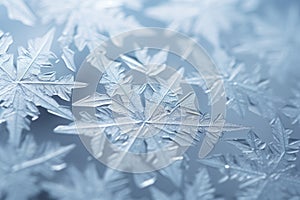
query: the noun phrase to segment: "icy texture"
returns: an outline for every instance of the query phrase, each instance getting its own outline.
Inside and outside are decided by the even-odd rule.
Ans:
[[[45,68],[52,68],[51,60],[56,59],[55,55],[50,50],[54,34],[54,29],[52,29],[44,36],[28,42],[28,49],[21,47],[18,50],[18,57],[15,65],[13,55],[5,53],[12,42],[12,38],[5,34],[1,37],[1,50],[3,53],[0,58],[0,90],[1,88],[0,96],[1,106],[3,110],[1,117],[7,124],[8,129],[10,133],[10,138],[9,142],[18,145],[20,141],[21,134],[23,129],[29,130],[30,120],[38,118],[39,114],[38,106],[45,108],[48,112],[67,119],[73,119],[70,110],[59,105],[52,97],[55,95],[66,101],[70,101],[69,96],[74,85],[73,76],[63,76],[57,79],[55,73],[47,70],[49,72],[43,72]]]
[[[299,56],[300,47],[299,4],[297,0],[286,1],[230,0],[169,0],[163,1],[118,0],[0,0],[0,185],[0,200],[59,199],[67,200],[82,199],[184,200],[219,199],[300,199],[299,151],[300,147],[299,134],[300,113]],[[82,83],[75,83],[69,70],[75,73],[88,53],[92,52],[103,40],[120,32],[143,26],[148,27],[156,26],[175,29],[197,40],[214,60],[220,72],[219,81],[224,83],[227,100],[227,114],[223,134],[216,133],[220,126],[210,127],[209,104],[203,109],[198,106],[207,103],[202,98],[210,95],[210,90],[219,88],[206,88],[203,78],[179,63],[172,62],[173,57],[165,50],[152,55],[147,47],[128,55],[122,55],[110,68],[105,70],[99,84],[100,90],[75,102],[72,106],[96,110],[96,116],[84,111],[75,125],[70,109],[72,88],[88,86]],[[104,137],[122,149],[137,153],[144,153],[154,151],[169,143],[177,143],[181,145],[193,144],[186,154],[173,158],[176,162],[164,169],[148,173],[124,174],[106,169],[89,156],[77,137],[78,133],[89,140],[96,158],[102,157],[105,150]],[[210,136],[206,143],[211,144],[220,139],[209,158],[198,159],[199,149],[204,136]],[[185,92],[181,82],[187,82],[196,93]],[[111,159],[122,163],[122,157],[112,153]],[[142,85],[134,81],[137,75],[144,81]],[[179,124],[179,118],[185,118],[184,124]],[[60,55],[64,63],[59,62],[56,55]],[[70,152],[66,162],[62,158]],[[168,65],[172,66],[175,70],[168,71]],[[69,144],[61,147],[56,143]],[[48,132],[54,128],[55,135]],[[74,149],[74,143],[78,143],[78,148]],[[205,95],[198,91],[203,88]]]
[[[283,100],[282,100],[274,95],[270,87],[270,80],[261,77],[261,71],[260,66],[252,66],[252,71],[250,72],[247,70],[245,64],[233,60],[227,55],[223,51],[216,52],[216,57],[220,59],[219,61],[220,79],[224,84],[227,101],[228,106],[241,116],[244,117],[246,113],[250,111],[270,120],[277,116],[278,108],[284,104]],[[205,82],[204,82],[203,78],[196,74],[194,74],[187,79],[190,84],[197,85],[201,85],[204,87]],[[207,93],[214,88],[207,88]],[[219,85],[215,84],[216,85],[212,85],[216,87]]]
[[[260,199],[264,198],[269,199],[289,199],[288,192],[289,191],[297,190],[300,186],[299,175],[294,175],[300,173],[296,171],[295,163],[300,147],[300,140],[291,138],[291,131],[283,127],[280,120],[278,118],[271,122],[274,141],[269,143],[264,142],[252,131],[249,132],[247,139],[239,139],[228,141],[243,153],[239,155],[225,155],[215,156],[206,159],[200,162],[209,166],[219,168],[220,172],[224,174],[224,178],[220,181],[225,181],[229,179],[234,179],[240,182],[239,186],[240,190],[237,194],[238,199]],[[274,190],[278,191],[276,193],[272,192]]]
[[[106,89],[104,93],[96,93],[93,95],[85,97],[75,102],[72,106],[87,107],[93,107],[97,108],[96,117],[84,112],[80,113],[82,118],[76,123],[73,123],[68,126],[58,126],[54,132],[65,133],[82,134],[91,138],[90,144],[96,157],[101,157],[103,153],[105,144],[105,137],[109,137],[111,142],[121,145],[124,151],[130,151],[134,152],[145,153],[157,150],[172,142],[182,146],[188,146],[198,141],[201,134],[206,135],[203,144],[210,147],[207,149],[201,147],[199,153],[204,155],[211,150],[220,136],[218,131],[223,125],[217,122],[212,125],[211,119],[200,111],[197,104],[196,96],[193,90],[184,88],[184,72],[182,68],[173,72],[168,70],[165,63],[167,59],[167,55],[165,51],[160,51],[152,56],[147,53],[147,49],[136,52],[136,59],[125,55],[122,56],[122,60],[128,65],[129,69],[118,62],[113,63],[113,65],[106,69],[101,78],[99,85]],[[232,124],[225,124],[222,131],[233,131],[245,129],[244,127]],[[112,155],[113,159],[122,161],[122,158],[116,158]],[[166,78],[161,74],[167,74]],[[136,80],[141,77],[143,80]]]

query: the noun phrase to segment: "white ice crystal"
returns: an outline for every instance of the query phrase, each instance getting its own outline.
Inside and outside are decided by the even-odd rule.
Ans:
[[[16,63],[12,54],[5,53],[0,56],[0,99],[2,112],[0,117],[5,120],[10,134],[10,142],[12,143],[19,144],[21,134],[23,129],[29,129],[30,119],[36,119],[39,115],[38,106],[45,108],[48,112],[67,119],[72,119],[72,115],[70,110],[59,105],[53,98],[53,96],[58,96],[62,99],[68,101],[71,90],[74,86],[73,77],[69,75],[56,78],[55,72],[48,71],[46,72],[43,71],[52,67],[51,60],[56,59],[55,54],[50,51],[54,33],[53,29],[42,37],[29,41],[27,50],[21,46],[18,50],[19,54]],[[12,42],[11,37],[2,34],[1,41],[1,52],[5,52]]]

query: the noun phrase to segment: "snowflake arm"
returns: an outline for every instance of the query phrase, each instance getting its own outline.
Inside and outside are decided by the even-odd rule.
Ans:
[[[13,40],[11,36],[9,35],[11,34],[5,33],[0,30],[0,56],[5,55],[8,50],[8,49],[13,42]]]
[[[293,120],[292,124],[300,123],[300,89],[300,84],[298,84],[297,89],[293,91],[294,95],[289,101],[288,104],[283,107],[282,110],[283,114],[285,114],[285,115]]]

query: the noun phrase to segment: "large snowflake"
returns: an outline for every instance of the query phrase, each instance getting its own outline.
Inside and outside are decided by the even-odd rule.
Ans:
[[[56,132],[63,133],[80,134],[91,138],[90,141],[91,150],[97,158],[103,156],[105,145],[105,137],[109,138],[112,143],[120,146],[124,152],[146,153],[161,149],[171,143],[177,144],[181,146],[188,146],[199,141],[202,136],[205,135],[200,152],[200,156],[205,156],[213,147],[220,136],[219,130],[222,129],[222,125],[217,123],[212,123],[210,118],[200,112],[195,93],[191,86],[183,80],[184,72],[183,67],[176,70],[166,67],[166,52],[161,51],[153,55],[148,54],[147,49],[136,52],[135,58],[125,55],[121,56],[123,62],[115,62],[110,66],[105,68],[98,59],[91,59],[92,64],[100,69],[104,70],[100,80],[98,88],[102,88],[100,92],[83,97],[72,104],[76,107],[97,108],[95,116],[82,111],[80,118],[77,122],[66,126],[60,126],[55,129]],[[227,124],[223,127],[223,131],[230,131],[239,130],[245,128],[235,125]],[[122,157],[112,153],[110,161],[123,163]],[[166,157],[161,159],[171,159]]]
[[[48,112],[67,119],[72,119],[72,115],[69,109],[59,105],[54,99],[53,96],[58,96],[62,99],[68,101],[70,92],[74,85],[73,77],[69,75],[61,77],[57,79],[55,73],[48,70],[44,73],[45,69],[51,68],[52,65],[50,61],[57,58],[50,50],[54,34],[54,30],[51,30],[41,38],[29,41],[27,50],[21,46],[18,50],[19,55],[15,65],[15,63],[13,55],[5,53],[12,42],[12,38],[6,34],[2,34],[1,41],[0,73],[0,99],[2,111],[1,118],[5,120],[10,133],[10,142],[18,145],[20,141],[20,137],[23,129],[29,129],[30,119],[36,119],[39,114],[38,106],[45,108]]]

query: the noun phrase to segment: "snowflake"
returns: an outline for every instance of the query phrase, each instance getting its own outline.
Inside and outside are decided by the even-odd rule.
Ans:
[[[19,55],[15,66],[13,56],[14,55],[6,54],[1,55],[0,60],[0,100],[3,111],[1,114],[2,119],[6,121],[10,136],[9,141],[18,145],[20,141],[21,134],[24,129],[28,130],[30,122],[29,117],[33,119],[37,119],[39,114],[38,105],[46,109],[51,113],[64,118],[72,120],[73,118],[70,110],[59,105],[52,97],[54,96],[58,96],[62,99],[68,101],[70,92],[74,85],[73,77],[69,75],[60,77],[59,79],[56,79],[55,72],[43,72],[41,71],[52,66],[50,60],[56,58],[54,54],[50,50],[51,45],[54,33],[54,30],[50,30],[44,37],[29,41],[28,45],[28,49],[21,47],[18,49]],[[11,43],[11,38],[7,37],[7,42],[2,42],[3,51],[5,51]]]
[[[226,68],[226,72],[222,73],[226,95],[228,100],[227,102],[228,106],[234,110],[243,117],[247,113],[247,109],[255,113],[268,119],[273,119],[277,112],[277,106],[283,103],[278,97],[274,97],[270,88],[270,83],[268,79],[263,79],[260,75],[260,70],[259,66],[253,69],[252,73],[247,72],[244,64],[234,62]]]
[[[50,178],[55,171],[59,171],[67,165],[62,160],[63,157],[75,147],[72,145],[61,147],[57,144],[51,143],[43,144],[38,146],[31,136],[27,136],[20,146],[20,148],[10,144],[9,143],[0,147],[0,198],[9,200],[22,199],[27,199],[35,195],[42,190],[38,183],[41,175]]]
[[[8,0],[0,0],[0,5],[4,5],[6,8],[8,13],[8,17],[11,19],[18,20],[22,22],[22,23],[26,25],[32,26],[34,25],[36,21],[36,17],[35,16],[24,1],[23,3],[23,0],[12,0],[14,1]]]
[[[221,1],[215,0],[204,0],[200,1],[196,0],[190,0],[186,1],[182,0],[171,0],[152,8],[150,7],[146,12],[148,16],[158,19],[170,24],[169,28],[174,28],[183,32],[197,36],[201,35],[218,47],[220,43],[219,38],[221,31],[227,31],[231,30],[233,24],[237,22],[245,21],[244,13],[241,11],[251,7],[249,7],[250,3],[243,3],[246,5],[240,5],[239,0],[225,0]]]
[[[219,131],[222,125],[215,122],[213,126],[210,118],[199,111],[195,94],[192,87],[183,84],[183,68],[173,71],[165,66],[166,58],[166,53],[161,51],[152,56],[148,55],[147,50],[145,49],[135,54],[138,59],[123,55],[122,58],[128,66],[126,67],[119,62],[115,62],[107,68],[103,69],[102,63],[98,68],[104,70],[98,85],[103,90],[89,96],[84,97],[73,103],[73,106],[78,107],[97,108],[96,116],[87,112],[83,111],[77,122],[66,126],[58,126],[54,131],[59,133],[74,134],[78,133],[82,135],[90,137],[90,141],[91,149],[96,157],[100,158],[103,154],[105,143],[105,137],[109,138],[111,143],[118,145],[126,152],[144,153],[151,152],[162,148],[169,144],[177,144],[181,146],[188,146],[200,141],[201,135],[205,135],[199,155],[204,156],[211,150],[220,136]],[[231,124],[225,124],[222,131],[232,131],[244,129],[244,127]],[[112,154],[110,160],[122,162],[122,157]],[[91,63],[95,65],[101,62],[99,60],[91,59]]]
[[[264,142],[252,131],[249,132],[248,139],[243,139],[229,140],[228,142],[232,144],[239,149],[243,153],[240,155],[225,155],[215,156],[201,161],[202,163],[212,167],[218,168],[225,176],[221,181],[225,181],[228,179],[234,179],[242,183],[239,186],[240,190],[237,194],[239,199],[288,199],[287,195],[289,191],[299,188],[300,184],[300,180],[294,177],[299,177],[299,172],[296,172],[295,166],[295,161],[300,148],[300,140],[292,139],[290,136],[293,131],[284,128],[277,117],[275,120],[271,122],[274,141],[268,144]],[[276,189],[276,193],[272,192]]]
[[[219,80],[224,84],[226,99],[227,97],[227,105],[237,113],[241,116],[245,116],[248,110],[270,120],[276,116],[277,110],[278,107],[283,105],[283,101],[279,98],[274,96],[270,88],[270,81],[261,77],[261,70],[260,66],[255,66],[250,73],[248,70],[247,72],[245,64],[233,60],[229,58],[227,54],[222,51],[216,51],[215,56],[219,60],[218,67],[220,74]],[[205,82],[204,82],[203,78],[196,74],[190,74],[187,81],[191,84],[204,86]],[[207,88],[208,93],[212,88]]]
[[[249,55],[253,55],[262,62],[265,63],[269,70],[271,76],[282,82],[287,78],[289,70],[294,66],[298,66],[299,60],[297,53],[299,50],[300,40],[298,36],[300,32],[299,25],[299,8],[294,5],[289,5],[287,10],[284,10],[283,14],[278,14],[278,11],[274,8],[270,9],[269,4],[265,10],[266,16],[258,16],[252,21],[254,34],[243,34],[242,37],[238,37],[238,44],[232,48],[233,54],[244,60],[246,56],[242,57],[239,55],[247,55],[246,59]]]
[[[128,187],[128,182],[122,174],[118,172],[108,169],[105,171],[104,176],[100,178],[95,165],[90,163],[83,173],[74,167],[73,166],[69,167],[66,172],[67,176],[57,182],[43,182],[42,187],[52,195],[50,196],[57,198],[57,199],[74,200],[91,199],[89,200],[104,199],[128,199],[129,190]]]
[[[87,46],[90,51],[98,47],[99,43],[106,39],[106,37],[123,31],[138,27],[138,22],[131,16],[127,16],[123,12],[124,7],[136,9],[140,7],[140,1],[136,0],[132,1],[116,0],[112,1],[108,0],[104,0],[100,1],[96,0],[65,0],[67,1],[56,0],[52,1],[44,0],[39,3],[38,10],[38,14],[44,22],[54,21],[58,24],[62,24],[65,26],[63,33],[59,39],[63,50],[63,55],[62,57],[69,69],[75,71],[74,56],[74,52],[70,49],[70,45],[74,42],[78,50],[81,51]]]
[[[283,110],[283,114],[284,114],[290,118],[293,119],[293,124],[300,123],[300,100],[299,102],[300,96],[300,84],[298,84],[297,89],[296,89],[293,91],[294,95],[289,101],[287,105],[283,107],[282,112]]]
[[[177,161],[170,166],[160,171],[161,174],[172,182],[176,188],[176,191],[171,194],[168,194],[154,187],[149,188],[154,199],[167,200],[183,200],[181,199],[197,200],[201,199],[207,200],[212,199],[216,199],[214,194],[215,190],[210,182],[210,177],[206,168],[202,167],[199,168],[197,174],[194,175],[195,179],[191,182],[185,172],[187,167],[183,161]]]

